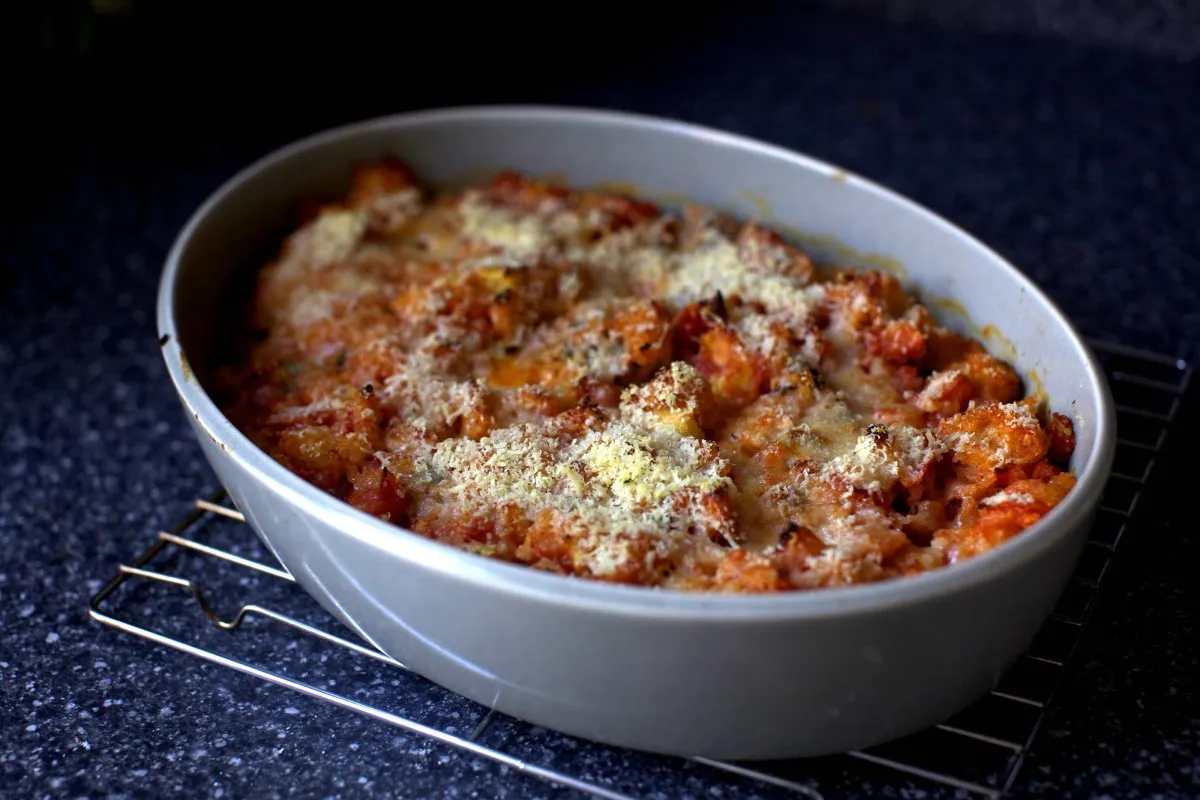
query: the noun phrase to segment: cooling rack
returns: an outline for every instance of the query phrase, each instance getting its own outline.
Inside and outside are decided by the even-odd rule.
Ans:
[[[90,600],[89,615],[102,624],[318,699],[543,781],[570,795],[620,800],[722,793],[819,799],[842,794],[916,789],[997,800],[1009,793],[1071,662],[1112,559],[1124,538],[1136,531],[1138,498],[1151,480],[1192,373],[1186,362],[1105,342],[1092,342],[1118,404],[1119,438],[1115,467],[1088,543],[1067,589],[1036,639],[993,690],[966,711],[922,733],[877,747],[827,758],[745,763],[663,758],[602,747],[528,725],[454,695],[407,671],[404,665],[348,632],[314,602],[265,550],[221,491],[195,503],[191,513],[126,565]],[[288,674],[276,649],[281,645],[289,649],[304,644],[326,669]],[[388,695],[422,699],[393,710],[374,693],[353,688],[366,684],[391,686]],[[581,748],[592,753],[586,768],[579,768]]]

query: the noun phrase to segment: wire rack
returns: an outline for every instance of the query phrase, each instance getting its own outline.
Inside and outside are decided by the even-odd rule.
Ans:
[[[773,762],[736,763],[697,759],[666,759],[617,751],[607,761],[613,774],[597,776],[595,768],[571,771],[571,759],[557,757],[555,751],[604,748],[538,729],[460,698],[412,674],[401,663],[351,635],[322,610],[264,550],[222,492],[196,502],[190,514],[119,571],[90,601],[90,616],[105,625],[313,697],[548,782],[577,795],[619,800],[682,794],[682,786],[711,788],[732,782],[732,792],[819,799],[846,790],[876,794],[879,787],[944,789],[958,795],[997,799],[1009,792],[1068,668],[1115,551],[1136,524],[1138,500],[1150,479],[1191,378],[1191,370],[1185,362],[1102,342],[1093,342],[1118,404],[1120,436],[1115,467],[1088,544],[1068,588],[1032,645],[990,693],[958,716],[919,734],[874,748],[833,757]],[[348,676],[380,678],[405,673],[402,690],[425,697],[442,695],[467,707],[469,725],[457,711],[453,721],[389,708],[344,686]],[[302,640],[320,651],[320,662],[337,653],[336,678],[288,674],[264,639],[243,632],[261,626],[274,627],[290,648]],[[152,602],[150,591],[173,592],[174,603]],[[542,747],[527,745],[542,734]],[[644,775],[653,785],[636,785]]]

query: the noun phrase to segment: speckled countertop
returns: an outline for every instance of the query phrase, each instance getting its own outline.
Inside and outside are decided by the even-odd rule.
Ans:
[[[48,160],[16,165],[24,200],[5,215],[0,282],[0,610],[0,794],[7,796],[251,796],[560,797],[566,793],[354,715],[104,629],[87,619],[86,600],[110,574],[214,482],[186,428],[157,353],[152,309],[159,267],[168,244],[190,211],[228,174],[275,145],[328,124],[418,105],[507,100],[588,104],[670,115],[735,130],[812,153],[884,182],[949,216],[1010,257],[1044,286],[1088,334],[1193,358],[1200,338],[1200,69],[1170,57],[1082,47],[1059,40],[947,33],[919,25],[892,27],[863,17],[765,10],[724,26],[723,50],[696,35],[677,44],[670,59],[648,57],[534,91],[493,84],[283,110],[269,102],[240,116],[212,118],[214,91],[203,114],[165,98],[127,120],[92,119],[91,126],[24,137]],[[1069,687],[1044,727],[1018,783],[1017,794],[1081,798],[1180,798],[1200,795],[1200,590],[1195,582],[1196,530],[1174,514],[1168,491],[1113,572]],[[744,796],[732,782],[709,791],[694,772],[679,772],[663,761],[579,746],[558,751],[575,771],[631,776],[659,797]],[[364,693],[448,724],[470,725],[471,708],[405,678],[367,678]],[[341,674],[282,635],[258,630],[253,645],[318,682]],[[830,787],[828,797],[920,796],[915,790],[861,784]],[[516,746],[534,756],[554,738],[535,733]]]

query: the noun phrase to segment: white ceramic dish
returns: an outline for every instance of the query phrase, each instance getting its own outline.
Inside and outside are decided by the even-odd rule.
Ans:
[[[812,159],[755,141],[673,121],[586,110],[510,107],[439,110],[374,120],[310,137],[260,160],[222,186],[187,223],[167,259],[159,296],[158,321],[166,364],[206,456],[255,531],[308,591],[349,627],[428,678],[504,713],[587,738],[656,752],[747,759],[815,755],[857,748],[900,736],[945,719],[985,692],[1026,645],[1053,606],[1080,551],[1113,461],[1115,413],[1104,376],[1076,331],[1046,296],[1015,268],[952,224],[877,185]],[[1018,370],[1038,377],[1053,408],[1073,416],[1079,438],[1073,466],[1080,480],[1067,499],[1039,524],[985,556],[912,579],[780,596],[722,596],[676,593],[572,580],[467,554],[378,521],[301,481],[252,445],[217,408],[189,366],[207,361],[223,318],[222,295],[235,272],[248,269],[282,230],[299,196],[342,189],[355,161],[397,154],[428,180],[452,184],[463,176],[506,167],[533,174],[558,173],[577,186],[633,180],[651,194],[682,195],[745,217],[773,211],[772,223],[815,235],[803,243],[813,257],[877,263],[880,253],[906,270],[906,282],[922,294],[953,298],[976,324],[1003,330]]]

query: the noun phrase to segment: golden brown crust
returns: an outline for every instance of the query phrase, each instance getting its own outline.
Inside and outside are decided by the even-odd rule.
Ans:
[[[286,468],[369,513],[463,549],[567,575],[682,590],[771,593],[913,575],[986,552],[1040,519],[1071,490],[1075,479],[1064,471],[1075,445],[1071,421],[1056,413],[1043,423],[1016,372],[977,343],[945,330],[888,274],[819,267],[771,229],[692,206],[677,217],[643,201],[547,185],[508,172],[466,192],[433,196],[397,159],[357,167],[342,203],[309,206],[277,258],[260,272],[246,355],[221,373],[231,419]]]

